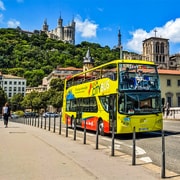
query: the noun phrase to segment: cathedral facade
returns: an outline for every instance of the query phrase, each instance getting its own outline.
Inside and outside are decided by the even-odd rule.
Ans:
[[[49,25],[47,24],[47,20],[45,20],[43,25],[42,30],[43,31],[47,34],[49,38],[60,40],[64,42],[67,42],[74,45],[75,43],[75,22],[73,19],[70,24],[66,26],[63,26],[63,19],[60,17],[58,20],[57,27],[55,29],[51,30],[49,30]]]

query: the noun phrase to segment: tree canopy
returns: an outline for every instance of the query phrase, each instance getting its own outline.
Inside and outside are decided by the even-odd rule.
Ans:
[[[63,67],[73,66],[78,68],[83,66],[83,58],[86,54],[88,48],[90,48],[91,54],[95,61],[95,66],[119,58],[119,49],[111,49],[107,46],[103,47],[99,44],[95,43],[90,43],[85,41],[80,44],[76,45],[69,44],[58,40],[48,38],[46,34],[42,32],[39,34],[34,34],[30,36],[19,29],[7,28],[0,28],[0,71],[4,74],[10,74],[26,78],[28,86],[37,86],[42,84],[42,79],[49,74],[58,66]]]

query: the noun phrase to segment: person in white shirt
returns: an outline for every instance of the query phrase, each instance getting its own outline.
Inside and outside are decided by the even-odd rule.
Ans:
[[[136,75],[136,79],[138,84],[142,81],[143,81],[144,78],[142,74],[142,71],[139,71],[137,77]]]

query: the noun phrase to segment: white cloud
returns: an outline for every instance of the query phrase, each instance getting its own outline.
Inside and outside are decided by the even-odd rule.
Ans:
[[[6,10],[4,6],[4,3],[0,0],[0,10]]]
[[[15,27],[20,26],[20,22],[14,19],[10,20],[9,20],[7,24],[8,24],[8,27],[13,28],[17,28]]]
[[[132,35],[132,39],[128,41],[127,45],[127,49],[128,48],[136,52],[141,53],[142,49],[142,41],[146,39],[151,37],[155,37],[155,33],[154,30],[157,30],[156,35],[156,37],[160,37],[169,39],[169,42],[176,43],[180,43],[180,18],[177,18],[177,19],[169,21],[163,26],[161,27],[156,27],[149,32],[146,31],[142,29],[138,29],[132,32],[130,32]]]
[[[87,19],[86,18],[83,22],[80,16],[78,16],[75,18],[76,26],[76,31],[82,34],[81,35],[81,36],[87,38],[89,38],[96,37],[96,33],[98,26],[98,25],[91,21]]]

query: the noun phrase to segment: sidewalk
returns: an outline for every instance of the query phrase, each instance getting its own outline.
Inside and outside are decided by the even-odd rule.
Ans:
[[[132,158],[127,155],[120,152],[116,152],[114,157],[111,156],[111,150],[106,147],[99,145],[99,149],[95,151],[95,143],[87,141],[86,145],[83,144],[82,138],[77,137],[76,142],[69,134],[69,137],[65,137],[64,130],[62,131],[62,135],[32,126],[10,122],[8,128],[4,128],[3,122],[1,120],[0,122],[0,179],[5,180],[86,180],[111,180],[109,179],[116,180],[122,179],[127,180],[142,180],[140,179],[156,180],[161,179],[161,169],[151,164],[142,165],[144,164],[138,161],[136,166],[132,166]],[[180,178],[180,177],[175,174],[170,172],[166,172],[166,177],[169,177],[174,180]]]

